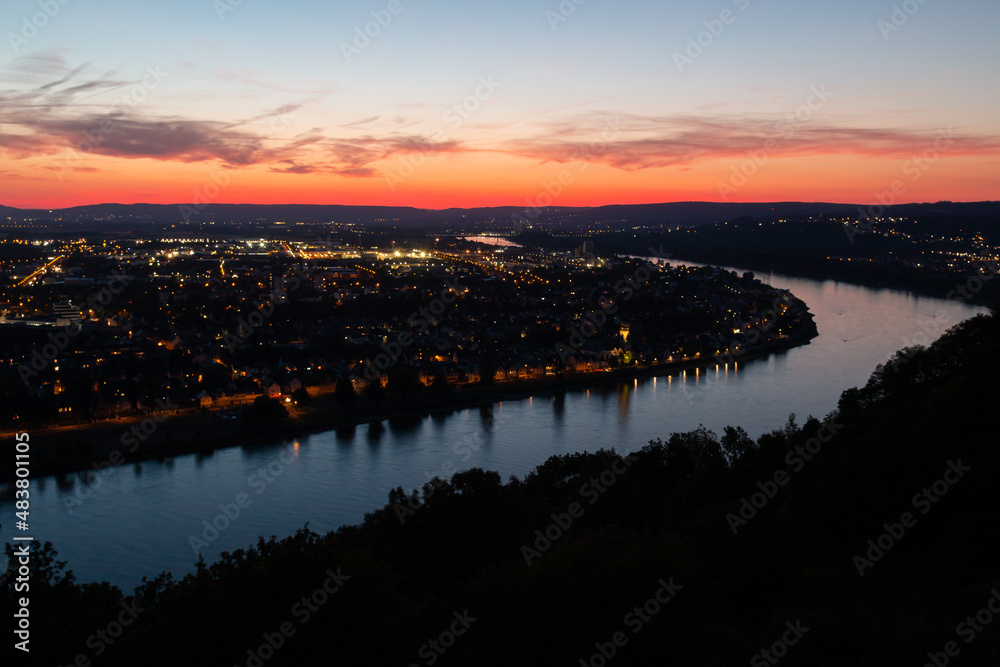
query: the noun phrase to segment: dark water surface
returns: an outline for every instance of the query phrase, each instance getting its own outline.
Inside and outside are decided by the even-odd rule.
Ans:
[[[79,506],[68,511],[65,501],[81,481],[78,475],[38,478],[31,483],[32,536],[52,542],[81,581],[108,580],[129,590],[144,577],[169,569],[178,577],[192,570],[197,558],[189,537],[204,537],[205,521],[229,525],[202,550],[209,563],[221,552],[251,545],[259,535],[284,537],[305,524],[320,532],[362,520],[365,513],[386,503],[388,489],[401,485],[409,491],[434,475],[448,477],[456,470],[479,467],[500,471],[502,476],[523,475],[552,455],[613,446],[624,452],[640,448],[649,440],[704,425],[719,432],[726,425],[741,425],[754,436],[782,426],[792,412],[800,423],[810,414],[821,418],[833,409],[842,390],[865,383],[875,366],[903,346],[931,341],[953,324],[987,310],[898,291],[777,275],[759,276],[777,287],[789,289],[810,306],[821,334],[808,345],[758,361],[678,376],[642,380],[600,388],[505,402],[488,409],[461,410],[448,415],[386,421],[379,425],[316,434],[282,446],[229,448],[208,456],[184,455],[161,463],[149,462],[117,469]],[[9,489],[0,503],[4,540],[10,542],[15,510]],[[233,504],[242,492],[250,500],[234,521],[219,519],[220,505]]]

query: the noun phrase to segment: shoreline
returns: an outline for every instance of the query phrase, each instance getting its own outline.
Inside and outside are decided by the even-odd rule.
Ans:
[[[722,363],[714,358],[559,376],[532,380],[518,380],[496,384],[461,387],[444,397],[390,397],[377,406],[369,403],[339,406],[331,394],[314,398],[311,406],[280,421],[224,421],[218,412],[166,416],[144,441],[129,449],[122,444],[123,438],[132,434],[132,428],[151,418],[143,417],[103,422],[96,424],[27,431],[30,435],[33,476],[59,476],[126,465],[139,465],[144,461],[163,461],[176,456],[191,454],[212,455],[215,451],[235,446],[266,447],[309,435],[395,419],[404,419],[490,406],[495,403],[619,383],[630,380],[671,375],[685,371],[706,368]],[[808,330],[739,355],[732,360],[735,364],[754,361],[807,344],[819,334],[814,324]],[[0,471],[0,485],[14,480],[14,469],[5,465]],[[5,439],[21,430],[1,435]]]
[[[841,282],[869,288],[891,290],[909,293],[913,295],[950,301],[948,294],[960,287],[962,282],[951,286],[950,290],[940,289],[919,288],[892,281],[888,282],[876,279],[844,275],[837,275],[833,272],[823,271],[810,272],[785,268],[779,266],[759,264],[753,261],[738,265],[731,262],[708,258],[698,259],[691,257],[683,259],[678,256],[673,256],[666,261],[672,264],[696,263],[702,265],[753,272],[758,279],[763,278],[756,272],[764,272],[768,274],[776,274],[798,279]],[[981,290],[972,294],[972,298],[968,299],[962,298],[957,300],[966,305],[993,308],[996,304],[996,300],[982,294]]]

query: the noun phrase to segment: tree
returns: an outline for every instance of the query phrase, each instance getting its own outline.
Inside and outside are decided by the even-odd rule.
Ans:
[[[449,383],[446,377],[442,375],[438,375],[434,379],[431,386],[431,389],[435,396],[441,397],[449,395],[454,389],[453,385]]]
[[[702,424],[698,429],[682,433],[673,433],[667,443],[667,456],[668,466],[672,468],[682,477],[687,477],[696,472],[715,472],[726,467],[726,461],[719,440],[714,432],[706,429]]]
[[[493,362],[484,362],[480,364],[480,377],[479,384],[488,386],[495,384],[495,376],[497,368],[497,364]]]
[[[726,426],[720,444],[724,455],[729,466],[733,465],[748,452],[753,450],[756,446],[753,440],[742,427],[738,427]]]
[[[499,473],[492,471],[486,471],[481,468],[471,468],[469,470],[455,474],[452,478],[451,483],[454,489],[459,493],[473,493],[486,490],[494,490],[498,489],[502,486],[502,482]]]
[[[415,394],[420,387],[419,375],[416,369],[409,367],[396,367],[389,370],[388,375],[388,388],[391,393],[402,395]]]
[[[301,406],[307,406],[311,402],[311,398],[306,387],[302,386],[295,390],[292,394],[292,398],[295,403]]]
[[[261,395],[256,398],[253,404],[246,409],[244,416],[246,419],[254,421],[268,421],[284,419],[288,417],[288,411],[278,400],[269,398],[267,396]],[[169,440],[170,435],[169,432],[167,435]]]
[[[342,377],[338,380],[334,395],[337,404],[344,405],[349,405],[354,403],[357,399],[357,395],[354,388],[353,383],[349,377]]]
[[[366,398],[374,404],[378,405],[385,399],[386,395],[385,389],[382,386],[381,382],[375,381],[367,385],[364,393]]]

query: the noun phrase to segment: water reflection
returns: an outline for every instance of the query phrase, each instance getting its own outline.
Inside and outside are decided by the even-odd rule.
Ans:
[[[552,455],[615,446],[629,452],[654,439],[703,425],[718,432],[727,424],[743,426],[753,437],[783,425],[789,413],[822,417],[836,406],[841,390],[865,383],[875,366],[922,333],[933,335],[982,310],[887,290],[771,276],[774,286],[788,289],[808,303],[822,334],[807,345],[759,361],[716,364],[671,375],[567,391],[427,416],[411,415],[360,426],[345,426],[303,440],[297,456],[302,465],[287,466],[278,481],[267,488],[266,502],[257,503],[216,541],[205,558],[213,561],[220,552],[254,544],[258,535],[286,535],[307,521],[317,532],[360,521],[365,513],[386,503],[385,490],[399,486],[409,489],[423,485],[427,474],[448,477],[456,470],[478,467],[498,471],[503,479],[523,475]],[[165,568],[181,576],[193,567],[187,536],[218,504],[242,490],[260,462],[274,460],[283,445],[272,443],[221,450],[210,456],[189,456],[122,467],[92,498],[68,515],[63,505],[63,494],[72,493],[80,475],[60,475],[32,480],[33,518],[40,534],[54,543],[82,582],[106,579],[130,587]],[[0,500],[0,517],[14,512],[10,499]],[[379,447],[388,437],[395,447]]]
[[[482,428],[487,432],[491,431],[496,421],[496,404],[482,405],[478,410],[479,418]]]
[[[419,431],[423,424],[423,417],[418,414],[410,415],[396,416],[388,419],[389,428],[394,435],[398,436],[410,434],[414,434]]]
[[[617,386],[617,403],[619,423],[624,423],[628,420],[629,402],[630,396],[634,385],[627,383],[619,383]]]
[[[370,445],[376,445],[380,444],[382,438],[385,433],[385,429],[380,419],[369,423],[368,425],[367,440]]]
[[[553,396],[552,405],[553,416],[556,424],[561,427],[563,424],[565,416],[566,404],[566,391],[560,391]]]
[[[275,454],[274,443],[253,447],[242,446],[241,449],[245,461],[256,463],[269,460],[273,458]]]

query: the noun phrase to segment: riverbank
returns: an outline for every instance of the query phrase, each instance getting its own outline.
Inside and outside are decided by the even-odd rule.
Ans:
[[[955,299],[964,304],[991,308],[996,307],[1000,289],[971,276],[940,277],[933,281],[940,285],[931,287],[915,282],[911,276],[902,276],[895,278],[870,278],[853,274],[850,269],[835,271],[822,268],[805,268],[798,264],[790,266],[779,260],[769,261],[743,257],[738,258],[727,255],[720,256],[710,253],[704,255],[688,253],[685,257],[671,256],[668,262],[672,264],[683,264],[687,262],[711,266],[723,266],[744,271],[762,273],[774,273],[797,278],[834,281],[876,289],[895,290],[938,299]],[[979,281],[979,289],[975,289],[975,279]]]
[[[723,365],[731,360],[708,358],[653,365],[574,374],[565,374],[530,380],[519,380],[489,385],[468,385],[457,388],[447,395],[388,396],[376,405],[362,398],[348,406],[339,405],[332,395],[317,396],[306,409],[292,408],[287,419],[275,421],[224,420],[219,412],[162,416],[159,421],[150,417],[130,418],[88,425],[58,427],[28,432],[30,436],[33,475],[65,474],[153,460],[162,461],[174,456],[195,453],[209,455],[216,450],[234,446],[268,446],[325,431],[354,428],[359,425],[387,420],[408,420],[425,416],[489,406],[495,403],[619,383],[642,378],[671,375]],[[731,363],[740,365],[806,344],[818,335],[814,325],[805,331],[732,357]],[[11,481],[14,471],[4,460],[0,472],[0,482]],[[4,441],[13,434],[3,434]]]

